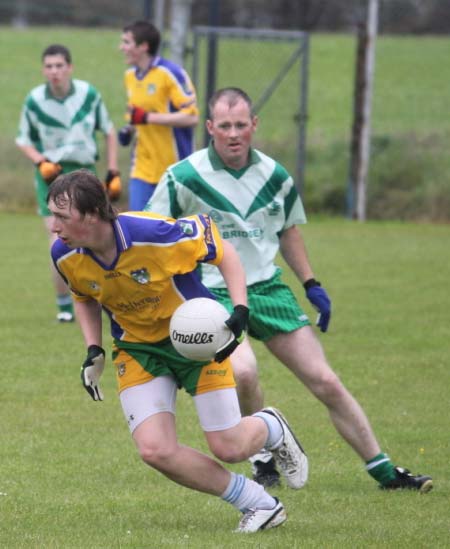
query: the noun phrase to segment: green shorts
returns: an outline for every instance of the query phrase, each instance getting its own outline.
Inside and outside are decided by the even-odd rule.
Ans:
[[[52,215],[47,205],[47,200],[49,184],[45,182],[37,169],[36,168],[35,179],[35,189],[38,209],[37,210],[39,215],[43,217],[48,217]],[[75,163],[66,162],[62,162],[61,165],[63,169],[61,173],[66,173],[74,171],[78,169],[84,168],[96,173],[94,165],[82,165]]]
[[[293,293],[287,285],[281,281],[281,272],[279,268],[271,279],[248,286],[247,290],[250,313],[248,332],[250,336],[258,340],[265,341],[280,333],[287,333],[311,324],[308,317],[299,305]],[[209,289],[225,307],[231,311],[233,307],[227,289],[211,288]]]
[[[236,386],[230,359],[226,359],[220,363],[212,361],[207,362],[192,361],[181,356],[174,348],[169,339],[154,344],[134,343],[114,340],[113,352],[112,356],[116,371],[119,393],[125,389],[147,382],[158,376],[170,375],[174,378],[179,388],[183,387],[192,396],[220,389],[231,388]]]

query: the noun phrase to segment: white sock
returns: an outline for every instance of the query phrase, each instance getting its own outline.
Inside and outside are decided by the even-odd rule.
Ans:
[[[249,509],[273,509],[276,505],[276,500],[270,494],[265,491],[264,487],[240,474],[231,472],[231,477],[229,485],[221,496],[221,498],[231,504],[240,511],[244,512]]]
[[[269,434],[266,442],[264,446],[266,449],[271,450],[278,448],[282,444],[283,438],[283,429],[279,420],[273,415],[267,412],[260,411],[251,415],[254,417],[259,417],[264,420],[268,428]]]

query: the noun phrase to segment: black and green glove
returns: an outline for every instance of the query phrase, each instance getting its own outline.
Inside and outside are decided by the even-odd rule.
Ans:
[[[225,360],[236,348],[245,339],[249,316],[249,309],[243,305],[236,305],[229,319],[224,322],[229,327],[235,337],[218,349],[215,355],[214,360],[219,363]]]
[[[105,352],[102,347],[95,345],[90,345],[87,350],[88,352],[87,357],[81,368],[81,379],[84,387],[94,401],[103,401],[103,394],[99,386],[99,380],[104,369],[105,361]]]

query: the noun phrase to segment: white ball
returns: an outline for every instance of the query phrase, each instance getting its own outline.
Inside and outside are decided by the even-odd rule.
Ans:
[[[230,314],[223,305],[213,299],[200,297],[188,300],[181,304],[175,311],[171,319],[169,328],[172,344],[179,353],[186,358],[201,361],[212,360],[217,350],[233,338],[231,330],[225,325],[225,321],[229,318]]]

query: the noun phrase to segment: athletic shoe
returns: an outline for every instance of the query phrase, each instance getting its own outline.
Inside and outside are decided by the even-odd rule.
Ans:
[[[396,478],[384,485],[380,485],[381,489],[387,490],[406,489],[417,490],[421,493],[428,493],[433,487],[433,482],[431,476],[419,475],[414,475],[407,469],[395,466]]]
[[[234,532],[241,533],[253,533],[258,531],[265,530],[278,526],[287,520],[287,516],[283,505],[276,497],[276,506],[272,509],[267,510],[265,509],[250,509],[245,512],[239,523],[238,527]]]
[[[282,426],[283,432],[283,440],[281,444],[278,448],[269,448],[282,475],[285,479],[288,486],[293,489],[300,489],[306,484],[308,477],[308,459],[300,443],[295,436],[281,412],[274,408],[270,407],[260,410],[276,417]]]
[[[75,321],[73,313],[66,311],[59,311],[57,315],[57,321],[61,323],[70,323]]]
[[[280,486],[280,475],[276,468],[275,460],[270,453],[270,457],[269,461],[265,462],[257,459],[253,462],[250,457],[252,465],[253,480],[266,488],[275,487]]]

